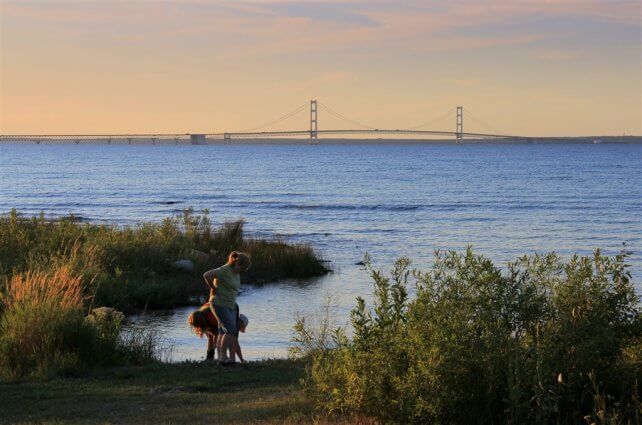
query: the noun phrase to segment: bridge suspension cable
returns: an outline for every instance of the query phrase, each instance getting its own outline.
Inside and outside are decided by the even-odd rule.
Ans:
[[[246,129],[239,131],[240,132],[251,132],[268,127],[281,122],[290,118],[305,110],[307,110],[308,104],[304,103],[292,111],[274,120],[265,123],[258,126]]]
[[[319,106],[325,111],[339,119],[348,122],[352,124],[366,129],[374,130],[377,128],[372,126],[365,124],[359,122],[346,117],[343,115],[333,110],[322,102],[318,101]]]
[[[468,109],[464,108],[463,109],[466,118],[471,120],[482,126],[484,128],[488,129],[497,134],[506,134],[506,133],[494,127],[475,117]]]
[[[455,108],[451,108],[443,114],[429,121],[428,121],[416,126],[405,129],[408,130],[416,130],[427,126],[435,123],[444,119],[452,116],[456,109]]]

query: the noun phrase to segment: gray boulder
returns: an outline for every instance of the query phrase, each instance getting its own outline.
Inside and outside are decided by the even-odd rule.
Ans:
[[[176,269],[184,271],[190,274],[194,274],[195,270],[195,266],[193,262],[190,260],[186,259],[183,259],[176,261],[173,265]]]

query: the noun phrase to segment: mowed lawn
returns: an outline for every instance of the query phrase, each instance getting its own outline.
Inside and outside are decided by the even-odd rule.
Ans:
[[[163,364],[139,367],[117,368],[89,373],[81,377],[57,378],[42,382],[0,383],[0,423],[45,423],[50,424],[73,423],[119,424],[182,423],[192,424],[233,423],[307,423],[312,421],[312,407],[306,400],[300,384],[305,369],[301,363],[285,360],[269,360],[231,367],[223,367],[210,363]]]

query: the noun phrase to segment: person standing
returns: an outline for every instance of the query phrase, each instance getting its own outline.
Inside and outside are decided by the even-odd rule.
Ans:
[[[204,273],[203,278],[211,290],[210,301],[210,307],[217,319],[219,327],[219,338],[217,338],[218,356],[219,363],[223,365],[233,363],[236,356],[238,328],[236,310],[236,300],[240,286],[240,274],[247,271],[251,264],[250,257],[245,253],[234,251],[228,255],[228,262],[222,266]]]

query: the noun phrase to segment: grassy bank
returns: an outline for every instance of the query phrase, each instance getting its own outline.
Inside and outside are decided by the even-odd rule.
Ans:
[[[163,423],[307,423],[311,420],[312,407],[306,400],[298,381],[304,376],[302,363],[281,360],[259,362],[232,368],[219,367],[209,363],[160,364],[141,367],[118,368],[101,371],[78,378],[59,378],[43,382],[24,382],[17,384],[0,384],[0,423],[37,423],[41,424],[80,423],[98,424],[115,423],[140,424]]]
[[[350,317],[352,330],[334,327],[330,305],[320,316],[297,320],[291,353],[300,360],[266,361],[230,369],[202,363],[160,364],[155,338],[122,339],[119,326],[122,313],[102,309],[86,314],[79,278],[66,264],[52,273],[15,274],[5,290],[0,318],[0,375],[14,384],[0,384],[0,421],[16,422],[111,423],[259,422],[276,423],[310,422],[318,414],[352,424],[354,418],[375,418],[383,423],[451,424],[639,424],[642,420],[642,312],[624,253],[609,258],[596,251],[593,256],[562,259],[553,254],[522,257],[502,268],[470,249],[465,252],[437,252],[430,270],[412,270],[409,258],[398,259],[389,275],[366,265],[375,287],[372,307],[359,297]]]
[[[289,244],[277,239],[250,238],[243,234],[243,221],[230,222],[214,229],[206,210],[202,215],[194,215],[191,210],[187,210],[180,216],[165,219],[162,223],[142,223],[136,226],[122,227],[81,223],[71,217],[53,221],[42,215],[38,217],[25,217],[14,211],[0,219],[0,290],[12,276],[35,271],[48,271],[64,266],[81,276],[87,294],[91,295],[93,306],[110,306],[126,312],[141,309],[164,308],[193,303],[196,296],[204,295],[206,291],[201,276],[203,271],[224,264],[230,251],[239,250],[249,253],[252,258],[252,269],[242,277],[245,283],[261,283],[290,278],[308,278],[329,272],[319,255],[307,244]],[[194,265],[194,271],[188,272],[175,266],[175,261],[188,258]]]

